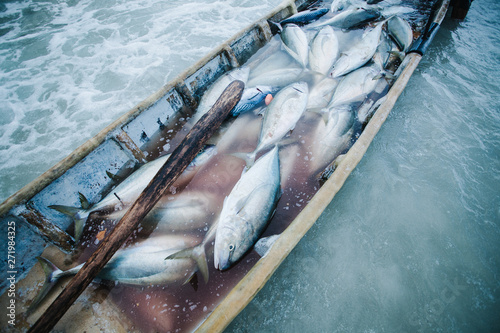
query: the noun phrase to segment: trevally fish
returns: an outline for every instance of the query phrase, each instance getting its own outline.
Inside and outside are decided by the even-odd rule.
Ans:
[[[165,260],[165,257],[182,249],[194,246],[200,241],[197,237],[169,235],[170,236],[153,237],[137,244],[117,251],[110,260],[98,274],[97,279],[115,281],[122,284],[144,286],[161,284],[172,285],[187,283],[199,269],[206,282],[208,278],[208,269],[206,261],[196,262],[188,258]],[[61,277],[75,275],[82,268],[84,263],[63,272],[48,260],[42,257],[37,257],[46,275],[45,282],[37,296],[33,301],[29,309],[34,309]],[[204,266],[199,268],[198,264]]]
[[[339,83],[328,106],[330,108],[341,105],[357,102],[361,102],[365,99],[367,95],[373,91],[380,80],[384,80],[379,69],[375,66],[369,66],[360,68],[346,75]]]
[[[342,29],[352,29],[363,25],[373,21],[377,19],[381,16],[380,12],[375,10],[362,8],[350,8],[341,12],[340,12],[331,18],[330,19],[313,24],[309,25],[312,27],[316,27],[326,25],[328,25]]]
[[[334,78],[344,75],[364,65],[372,58],[376,51],[380,41],[383,26],[386,21],[382,21],[374,28],[365,33],[359,42],[355,44],[349,49],[341,55],[334,65],[333,69],[330,74]]]
[[[200,191],[182,191],[181,193],[173,196],[164,196],[158,202],[144,218],[141,222],[142,227],[148,229],[155,227],[154,231],[165,232],[180,232],[205,228],[209,227],[212,215],[215,211],[216,198],[212,193]],[[109,219],[119,220],[124,215],[123,211],[116,211],[105,217]]]
[[[387,29],[389,34],[394,40],[398,46],[401,51],[406,53],[413,41],[413,32],[411,27],[408,22],[397,16],[395,16],[388,20],[387,25]]]
[[[311,42],[309,50],[309,68],[313,71],[326,75],[336,61],[339,54],[339,46],[338,39],[331,26],[327,26],[319,30]]]
[[[73,218],[75,223],[75,240],[79,241],[86,221],[91,212],[107,209],[106,210],[118,211],[122,212],[120,218],[125,214],[131,204],[133,204],[138,197],[171,155],[167,154],[143,165],[124,180],[100,201],[96,204],[91,206],[84,204],[82,208],[64,206],[62,205],[51,205],[49,207]],[[180,182],[184,183],[190,181],[201,165],[205,164],[217,152],[215,146],[207,146],[190,164],[176,182],[177,184]],[[86,203],[86,198],[82,200]]]
[[[304,67],[306,67],[308,63],[308,41],[305,32],[298,26],[294,24],[287,24],[283,29],[280,35],[284,49],[300,64]]]
[[[200,244],[194,247],[183,250],[171,255],[166,259],[190,258],[197,262],[206,261],[206,247],[215,237],[214,250],[214,264],[215,268],[222,270],[227,268],[241,257],[253,245],[268,222],[274,211],[281,192],[280,181],[280,172],[278,148],[277,146],[262,157],[247,171],[240,178],[224,201],[223,207],[217,220],[211,227]],[[197,265],[201,267],[201,262]]]
[[[248,82],[248,86],[254,86],[263,85],[272,86],[278,88],[284,87],[294,82],[296,82],[303,72],[303,68],[280,68],[273,70],[271,70],[258,76],[251,78]]]
[[[236,80],[239,80],[246,84],[249,76],[250,69],[247,66],[234,69],[218,78],[215,82],[211,84],[207,91],[202,96],[197,109],[190,121],[193,124],[197,122],[204,114],[208,112],[218,99],[230,83]]]
[[[310,90],[307,104],[306,109],[319,109],[323,108],[327,106],[331,100],[333,94],[340,80],[327,77],[322,77],[318,82],[314,84]]]
[[[242,96],[240,100],[236,106],[231,110],[231,115],[235,117],[252,109],[262,102],[268,94],[272,94],[276,92],[279,88],[268,86],[260,85],[244,89]]]
[[[225,270],[242,257],[255,243],[267,224],[274,212],[281,193],[280,180],[280,171],[278,147],[277,146],[264,155],[245,173],[241,177],[225,200],[219,218],[215,235],[214,252],[214,264],[216,269]]]
[[[382,31],[381,40],[377,49],[375,53],[372,58],[373,62],[379,67],[381,71],[384,71],[389,63],[389,61],[391,58],[391,54],[395,51],[394,49],[395,45],[389,37],[385,31]]]
[[[348,148],[353,134],[353,128],[355,117],[352,104],[337,106],[325,110],[328,116],[328,122],[320,121],[314,133],[314,140],[312,146],[312,156],[310,164],[311,171],[315,173],[319,172],[336,158],[344,150]]]
[[[326,8],[315,8],[313,9],[305,10],[297,13],[279,22],[280,25],[283,26],[287,24],[292,24],[303,25],[308,24],[318,19],[330,11]]]
[[[271,147],[275,145],[287,134],[294,128],[298,120],[300,119],[306,108],[309,92],[307,83],[303,82],[296,82],[284,88],[276,95],[267,108],[264,117],[257,147],[252,153],[246,154],[244,158],[250,167],[255,160],[257,153],[263,150]]]

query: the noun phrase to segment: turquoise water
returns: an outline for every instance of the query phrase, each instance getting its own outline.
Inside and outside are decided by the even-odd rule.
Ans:
[[[500,68],[500,4],[494,0],[475,0],[465,22],[446,21],[390,116],[365,156],[326,211],[256,297],[228,328],[229,332],[492,332],[500,330],[500,104]],[[101,1],[95,0],[53,1],[5,1],[0,4],[0,128],[0,202],[31,181],[115,119],[155,91],[236,31],[257,19],[281,1],[236,1],[193,0],[185,1]]]

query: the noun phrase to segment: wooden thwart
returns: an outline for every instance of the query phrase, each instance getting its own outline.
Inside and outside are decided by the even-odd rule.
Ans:
[[[154,206],[166,190],[170,187],[203,147],[205,143],[219,127],[240,99],[244,88],[244,83],[240,81],[233,81],[226,89],[208,113],[199,120],[179,145],[172,153],[170,157],[127,212],[112,231],[104,240],[82,268],[45,312],[31,328],[29,332],[49,332],[61,318],[72,304],[92,281],[130,235],[140,222]]]

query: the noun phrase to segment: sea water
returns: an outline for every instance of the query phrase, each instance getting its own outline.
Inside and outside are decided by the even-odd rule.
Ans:
[[[323,215],[280,267],[260,293],[228,328],[229,332],[263,331],[394,332],[436,331],[487,332],[499,329],[500,175],[500,116],[498,75],[500,6],[493,0],[475,0],[465,22],[446,21],[384,126],[365,156]],[[0,200],[4,199],[33,179],[126,111],[166,83],[221,42],[277,5],[281,1],[152,1],[5,1],[0,4],[0,142]]]

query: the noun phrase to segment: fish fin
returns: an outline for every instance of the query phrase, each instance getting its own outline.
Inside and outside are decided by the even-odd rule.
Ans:
[[[179,251],[166,257],[165,260],[176,259],[183,259],[188,258],[193,260],[196,262],[198,269],[203,277],[206,284],[209,279],[209,274],[207,261],[205,249],[205,244],[203,241],[200,245],[190,248]],[[190,281],[192,277],[191,275],[185,282],[184,284]]]
[[[74,233],[75,241],[78,241],[80,239],[86,220],[85,218],[81,218],[77,217],[79,212],[83,209],[75,207],[60,205],[50,205],[48,207],[61,213],[72,218],[74,222],[75,226],[74,227],[75,231]]]
[[[79,198],[82,209],[87,210],[91,206],[89,202],[85,196],[80,192],[78,192],[79,196]]]
[[[112,180],[117,183],[121,182],[122,180],[122,178],[118,176],[117,175],[112,173],[107,170],[106,171],[106,175]]]
[[[31,314],[38,306],[49,292],[55,285],[61,275],[62,271],[56,266],[48,260],[42,257],[38,256],[36,258],[40,264],[44,272],[45,276],[45,280],[42,287],[35,298],[33,300],[27,310],[27,314]]]
[[[230,155],[241,159],[245,161],[246,165],[246,169],[249,169],[255,163],[256,155],[257,152],[255,151],[251,153],[244,153],[238,152],[230,154]]]
[[[281,33],[283,30],[283,29],[280,23],[274,22],[270,20],[267,21],[270,27],[272,33],[274,34],[274,31],[277,31],[277,33]]]
[[[278,238],[279,238],[280,234],[275,234],[277,235],[274,235],[262,238],[259,239],[254,246],[254,250],[258,253],[260,257],[264,257],[269,251]]]

